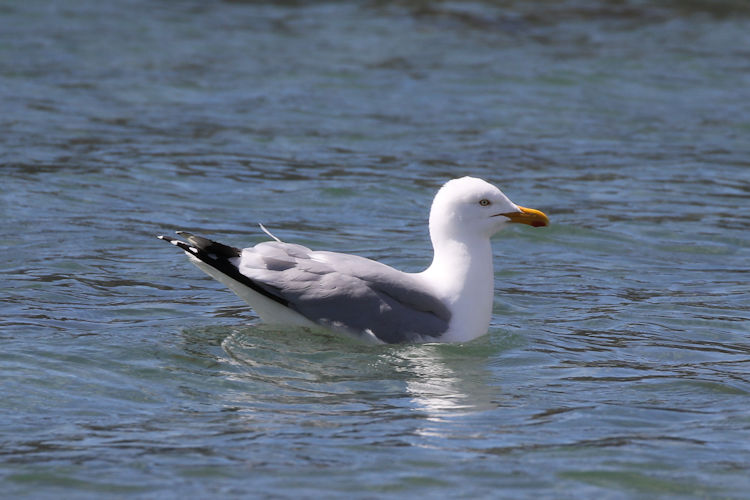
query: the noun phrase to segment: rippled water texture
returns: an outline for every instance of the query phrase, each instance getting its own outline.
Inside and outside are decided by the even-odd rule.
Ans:
[[[434,2],[284,3],[171,1],[63,2],[28,0],[0,4],[0,218],[2,310],[0,317],[0,496],[46,498],[398,497],[425,494],[441,497],[580,498],[746,498],[750,489],[750,214],[750,9],[746,2]],[[496,300],[490,334],[466,345],[372,346],[333,336],[259,326],[253,312],[153,235],[182,228],[242,246],[263,240],[258,221],[288,241],[364,255],[413,272],[428,264],[427,212],[435,190],[449,178],[469,174],[496,182],[514,201],[549,213],[552,227],[511,229],[495,240]]]

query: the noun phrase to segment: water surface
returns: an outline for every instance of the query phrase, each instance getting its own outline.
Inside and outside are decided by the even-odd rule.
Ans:
[[[750,11],[744,2],[543,2],[471,3],[373,2],[276,5],[252,2],[49,2],[34,0],[0,6],[0,133],[2,273],[0,475],[4,495],[16,498],[197,497],[401,497],[406,494],[523,498],[745,498],[750,488],[750,293],[748,288],[750,167]],[[553,220],[549,229],[513,228],[495,240],[496,296],[490,334],[466,345],[373,346],[334,336],[260,326],[252,311],[153,235],[181,228],[240,246],[261,241],[260,221],[284,239],[313,247],[357,253],[414,272],[430,263],[426,215],[435,190],[450,177],[476,175],[499,185],[517,203],[544,210]]]

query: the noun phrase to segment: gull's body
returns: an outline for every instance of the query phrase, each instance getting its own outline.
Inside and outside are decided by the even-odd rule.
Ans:
[[[490,237],[513,221],[536,226],[548,225],[544,213],[515,205],[497,188],[480,179],[465,177],[447,182],[437,194],[431,208],[429,225],[434,254],[431,265],[421,273],[405,273],[375,261],[348,254],[311,250],[303,246],[276,241],[265,242],[242,250],[181,232],[188,242],[159,236],[182,249],[199,268],[226,285],[253,308],[264,322],[285,325],[320,326],[381,342],[458,342],[471,340],[487,333],[492,313],[494,282]]]

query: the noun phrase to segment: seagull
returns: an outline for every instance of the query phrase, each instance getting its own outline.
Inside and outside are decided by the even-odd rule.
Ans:
[[[416,273],[403,272],[379,262],[351,254],[312,250],[302,245],[283,242],[260,226],[271,239],[248,248],[241,249],[182,231],[177,232],[184,240],[161,235],[157,237],[182,249],[197,267],[229,288],[252,307],[262,321],[270,324],[319,328],[345,333],[378,343],[468,342],[487,333],[491,319],[494,293],[494,276],[490,238],[511,223],[520,223],[536,227],[547,226],[550,220],[542,211],[517,206],[498,188],[480,178],[465,177],[447,181],[434,197],[429,216],[429,230],[434,253],[431,264],[424,271]]]

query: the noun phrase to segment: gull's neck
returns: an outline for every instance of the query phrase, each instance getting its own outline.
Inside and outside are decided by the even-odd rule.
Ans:
[[[494,279],[491,242],[488,236],[482,235],[453,234],[434,228],[431,223],[431,236],[434,252],[432,264],[421,274],[438,297],[445,301],[452,313],[449,330],[441,339],[448,341],[467,341],[485,334],[489,326],[492,312],[494,291]]]

